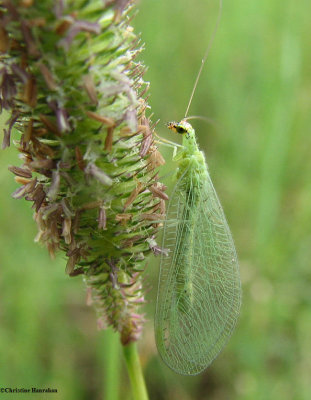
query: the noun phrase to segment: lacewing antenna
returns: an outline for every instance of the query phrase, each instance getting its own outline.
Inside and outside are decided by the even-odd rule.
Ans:
[[[201,75],[204,66],[208,57],[209,53],[214,41],[216,33],[218,29],[221,17],[222,12],[223,0],[219,0],[219,9],[217,19],[212,35],[210,39],[204,56],[201,62],[201,63],[191,94],[186,110],[184,117],[184,119],[187,117],[192,101],[194,95]]]

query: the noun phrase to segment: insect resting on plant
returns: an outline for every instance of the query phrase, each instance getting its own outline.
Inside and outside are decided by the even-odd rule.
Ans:
[[[213,361],[228,341],[235,326],[239,313],[241,301],[241,288],[238,263],[234,243],[222,208],[210,178],[204,154],[198,147],[194,129],[187,120],[194,117],[187,117],[188,112],[195,90],[219,23],[222,5],[222,0],[220,0],[218,19],[196,79],[184,118],[179,122],[168,122],[168,128],[183,136],[182,146],[173,159],[178,162],[177,181],[170,198],[164,228],[162,247],[169,250],[167,254],[162,253],[157,299],[155,321],[155,337],[158,350],[163,360],[171,369],[180,374],[193,375],[200,373]]]

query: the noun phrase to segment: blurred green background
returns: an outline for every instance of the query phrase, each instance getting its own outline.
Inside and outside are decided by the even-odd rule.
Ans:
[[[254,1],[225,1],[221,23],[189,113],[211,118],[216,124],[208,125],[199,121],[194,122],[201,147],[206,153],[211,175],[229,222],[239,255],[243,288],[243,301],[239,323],[228,345],[207,371],[197,377],[181,377],[170,371],[162,362],[157,354],[153,337],[153,317],[159,259],[150,260],[146,274],[147,298],[146,312],[148,320],[140,344],[140,353],[151,399],[206,400],[249,399],[302,400],[311,398],[311,136],[311,77],[310,26],[311,4],[309,0],[269,0]],[[0,212],[0,387],[49,387],[58,389],[58,395],[36,395],[41,399],[130,399],[127,376],[117,340],[111,333],[97,331],[94,312],[85,305],[85,290],[81,277],[69,278],[64,274],[65,260],[61,255],[54,261],[50,260],[45,249],[33,242],[36,232],[29,203],[13,200],[10,196],[17,186],[6,167],[11,164],[20,165],[14,148],[0,152],[0,179],[1,187]],[[183,118],[193,84],[217,16],[217,0],[141,0],[135,26],[146,45],[142,58],[149,69],[145,77],[151,83],[150,98],[154,120],[161,119],[156,132],[175,141],[176,137],[166,133],[164,122]],[[172,150],[164,148],[163,153],[168,161],[167,171],[175,167],[170,162]],[[168,184],[170,180],[164,169],[162,180]]]

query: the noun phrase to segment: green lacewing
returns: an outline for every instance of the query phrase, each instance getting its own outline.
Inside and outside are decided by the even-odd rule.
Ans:
[[[238,263],[235,247],[224,213],[211,180],[203,152],[198,149],[194,128],[186,121],[192,117],[185,118],[178,123],[174,122],[168,123],[168,128],[183,136],[182,148],[173,159],[178,162],[177,182],[170,197],[164,228],[162,248],[169,251],[162,253],[161,260],[155,320],[155,337],[158,350],[164,362],[177,373],[188,375],[198,374],[208,367],[228,341],[235,326],[239,313],[241,301],[241,288]],[[195,83],[186,112],[186,116],[209,50],[209,45]]]
[[[228,340],[236,323],[241,303],[241,289],[237,257],[232,237],[223,211],[209,175],[204,155],[197,146],[194,129],[186,120],[170,123],[169,128],[183,135],[183,147],[174,158],[178,163],[177,181],[170,199],[164,229],[162,247],[168,250],[168,255],[162,253],[155,321],[155,334],[157,347],[162,358],[169,367],[180,374],[194,375],[204,370],[220,352]]]

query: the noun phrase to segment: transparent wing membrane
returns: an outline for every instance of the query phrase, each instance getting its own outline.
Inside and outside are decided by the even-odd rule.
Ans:
[[[236,253],[231,234],[221,206],[208,173],[198,177],[198,171],[189,169],[177,182],[169,204],[164,229],[163,248],[170,250],[168,256],[162,255],[159,282],[155,324],[156,343],[162,358],[169,367],[181,374],[194,375],[205,369],[219,353],[227,342],[233,330],[239,313],[241,298],[239,271]]]

